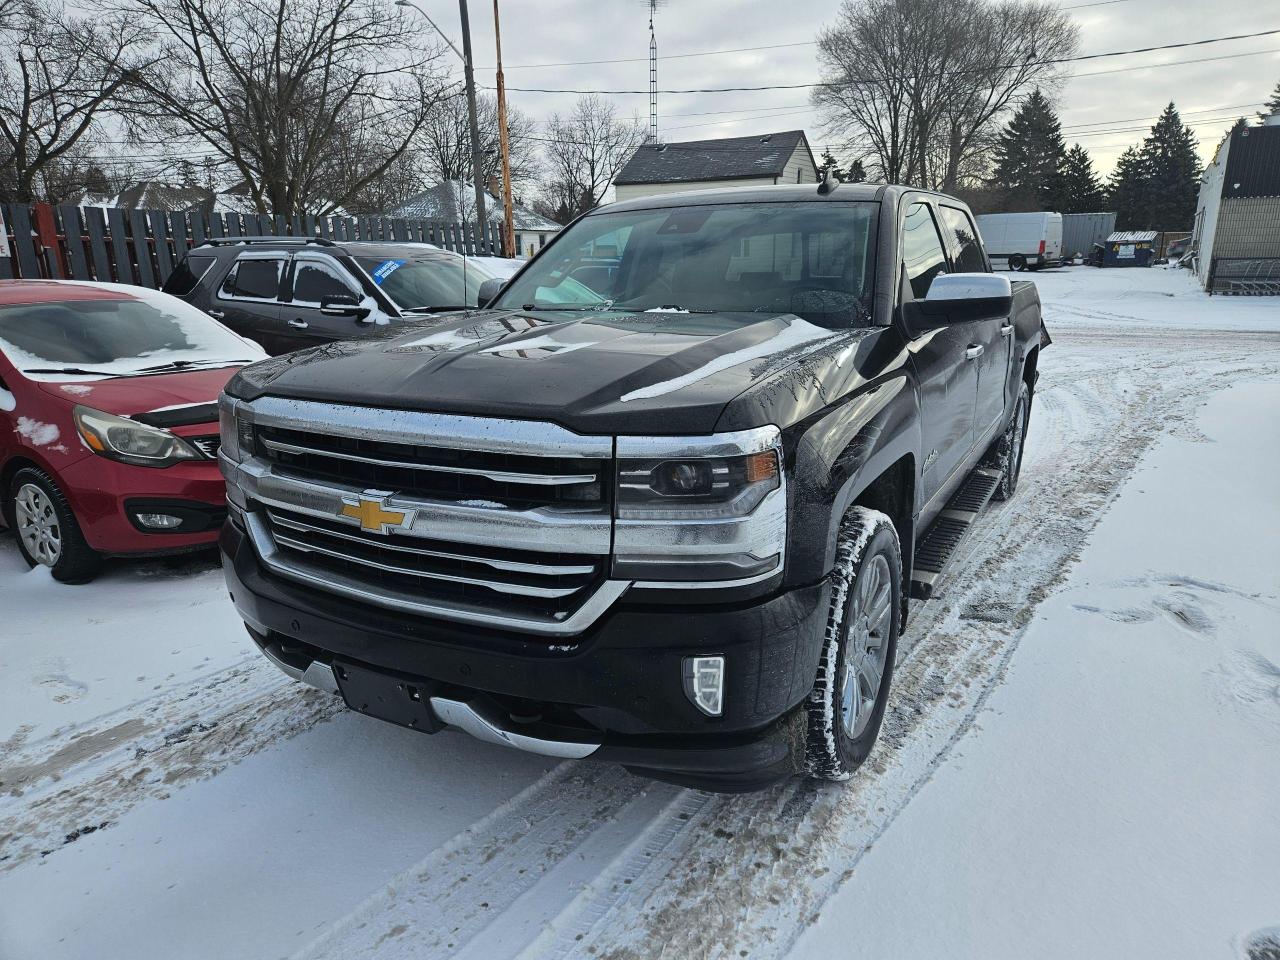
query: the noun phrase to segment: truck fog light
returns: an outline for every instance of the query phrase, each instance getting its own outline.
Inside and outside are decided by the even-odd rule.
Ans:
[[[172,529],[181,525],[184,520],[180,517],[158,513],[139,513],[136,518],[142,526],[152,529]]]
[[[723,708],[723,689],[725,669],[725,658],[721,656],[709,656],[707,657],[686,657],[683,661],[683,679],[685,693],[698,709],[710,716],[720,716]]]

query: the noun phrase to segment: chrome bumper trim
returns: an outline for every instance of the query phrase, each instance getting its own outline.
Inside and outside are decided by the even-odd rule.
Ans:
[[[267,396],[248,402],[241,401],[235,405],[235,416],[257,424],[307,432],[316,432],[379,441],[418,445],[427,440],[434,446],[481,452],[546,456],[553,450],[555,457],[605,459],[613,457],[613,437],[580,435],[552,423],[374,408],[271,397]]]
[[[443,697],[430,697],[429,702],[433,711],[442,722],[484,742],[505,746],[539,755],[564,759],[582,759],[596,752],[601,747],[601,742],[554,741],[531,736],[507,729],[496,715],[470,703]]]

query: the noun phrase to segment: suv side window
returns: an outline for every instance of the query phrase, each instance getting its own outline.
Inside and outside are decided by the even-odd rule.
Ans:
[[[240,258],[226,278],[219,291],[220,297],[228,299],[277,300],[280,279],[284,262],[283,258],[255,258]]]
[[[953,260],[957,272],[990,272],[987,263],[977,231],[967,213],[957,208],[942,205],[940,210]]]
[[[293,301],[294,305],[319,306],[324,298],[334,295],[358,295],[351,285],[342,280],[337,271],[326,263],[312,259],[296,259],[293,288]]]
[[[914,299],[924,299],[935,276],[947,272],[947,261],[940,236],[929,205],[924,203],[915,203],[909,209],[903,225],[902,256],[906,277]]]

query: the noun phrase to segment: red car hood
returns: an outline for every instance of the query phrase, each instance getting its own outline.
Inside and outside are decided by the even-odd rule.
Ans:
[[[131,416],[169,407],[214,403],[227,382],[240,367],[230,366],[204,370],[186,371],[163,374],[78,381],[40,382],[36,384],[44,393],[61,399],[69,405],[82,404],[97,410],[122,416]]]

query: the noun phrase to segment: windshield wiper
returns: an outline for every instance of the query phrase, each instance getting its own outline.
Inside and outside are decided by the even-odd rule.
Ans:
[[[140,374],[160,372],[171,370],[182,370],[197,366],[211,365],[221,365],[247,364],[255,361],[244,359],[206,359],[204,360],[176,360],[163,364],[141,368],[133,372]]]
[[[26,368],[22,370],[23,373],[85,375],[115,377],[125,377],[137,375],[137,371],[122,371],[100,370],[68,366],[66,367]]]
[[[602,301],[598,304],[586,305],[575,305],[540,306],[533,304],[523,304],[521,310],[537,312],[587,312],[613,309],[610,301]]]
[[[411,308],[407,308],[405,312],[416,313],[432,313],[453,312],[473,310],[478,308],[473,306],[463,305],[433,305]]]

